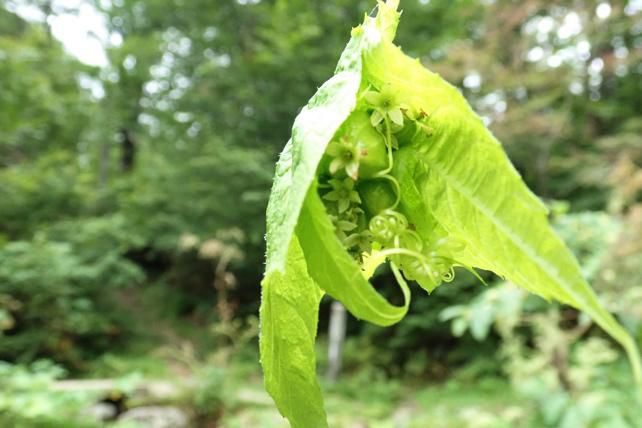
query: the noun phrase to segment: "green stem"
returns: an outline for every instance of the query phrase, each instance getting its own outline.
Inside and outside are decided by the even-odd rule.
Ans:
[[[619,341],[624,348],[632,368],[634,380],[637,386],[637,399],[640,404],[642,404],[642,363],[639,351],[634,339],[628,335],[624,338],[619,338]]]
[[[387,150],[388,158],[388,167],[384,170],[379,173],[382,176],[387,175],[391,171],[393,167],[392,140],[391,127],[389,119],[386,114],[382,114],[384,118],[385,132],[384,139],[385,137],[385,142]]]

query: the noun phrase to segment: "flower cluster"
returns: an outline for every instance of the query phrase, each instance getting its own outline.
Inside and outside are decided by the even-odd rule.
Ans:
[[[456,254],[464,250],[462,243],[451,238],[436,239],[431,243],[422,239],[398,207],[400,200],[400,188],[398,182],[390,173],[393,169],[394,153],[399,147],[399,141],[403,143],[414,140],[418,135],[429,136],[433,133],[427,123],[428,116],[422,111],[416,112],[409,110],[387,84],[379,90],[368,88],[362,95],[361,109],[352,115],[326,150],[329,178],[321,182],[322,198],[335,227],[335,232],[345,247],[362,265],[364,271],[370,276],[377,265],[389,259],[394,270],[401,269],[406,278],[418,281],[429,292],[442,282],[450,282],[454,277],[453,266],[462,265],[455,261]]]
[[[370,250],[370,233],[366,230],[360,230],[359,225],[365,222],[364,211],[360,206],[362,201],[360,195],[355,189],[355,180],[350,176],[343,178],[333,178],[327,181],[327,186],[330,190],[325,193],[322,198],[326,203],[329,213],[335,227],[335,232],[346,248],[350,250],[354,249],[357,256],[362,252]],[[332,175],[337,176],[338,170],[335,170]]]

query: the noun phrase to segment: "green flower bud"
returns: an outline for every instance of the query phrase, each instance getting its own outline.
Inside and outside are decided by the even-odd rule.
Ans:
[[[372,178],[377,173],[385,169],[388,165],[388,160],[386,146],[383,136],[371,125],[369,115],[361,111],[354,111],[345,124],[346,134],[349,139],[355,141],[360,150],[360,155],[359,178]]]
[[[377,215],[386,209],[390,208],[396,202],[396,195],[392,186],[389,181],[381,179],[376,180],[367,180],[359,183],[357,190],[361,197],[362,203],[362,207],[365,211],[368,218],[371,218]]]

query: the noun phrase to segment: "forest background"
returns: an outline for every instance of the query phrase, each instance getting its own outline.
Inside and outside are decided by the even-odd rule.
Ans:
[[[0,3],[0,389],[0,426],[88,426],[145,424],[162,412],[195,427],[286,426],[262,389],[257,346],[257,318],[264,253],[265,211],[275,162],[301,106],[331,74],[351,30],[374,5],[371,1],[242,0],[5,0]],[[398,42],[410,54],[457,86],[493,131],[530,187],[551,207],[551,220],[581,261],[585,273],[603,302],[642,343],[642,1],[403,0]],[[454,282],[413,300],[409,315],[399,325],[384,329],[349,318],[339,379],[324,381],[332,426],[344,427],[640,427],[627,367],[619,348],[574,309],[552,306],[488,275],[489,288],[462,272]],[[89,16],[97,24],[80,38],[90,42],[75,57],[63,33]],[[322,303],[318,357],[321,374],[326,370],[330,299]],[[375,279],[378,287],[394,296],[392,282],[386,273]]]

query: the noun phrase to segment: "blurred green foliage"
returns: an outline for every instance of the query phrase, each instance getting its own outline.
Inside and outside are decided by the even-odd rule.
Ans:
[[[13,365],[0,361],[0,374],[3,380],[0,390],[0,425],[20,428],[39,428],[51,427],[92,428],[98,425],[89,421],[83,422],[78,416],[78,412],[83,406],[91,402],[92,397],[85,394],[72,394],[66,393],[52,394],[48,389],[53,382],[65,375],[64,369],[44,360],[39,360],[27,366],[19,365]]]
[[[61,362],[77,366],[81,365],[86,351],[104,350],[113,345],[128,328],[126,315],[104,290],[136,285],[144,279],[144,274],[138,266],[123,257],[105,234],[104,219],[74,225],[73,234],[65,241],[47,240],[45,235],[37,235],[30,241],[12,241],[0,249],[0,308],[5,317],[0,333],[0,359],[28,361],[41,356],[50,356]],[[91,240],[94,232],[101,233],[98,245]]]

